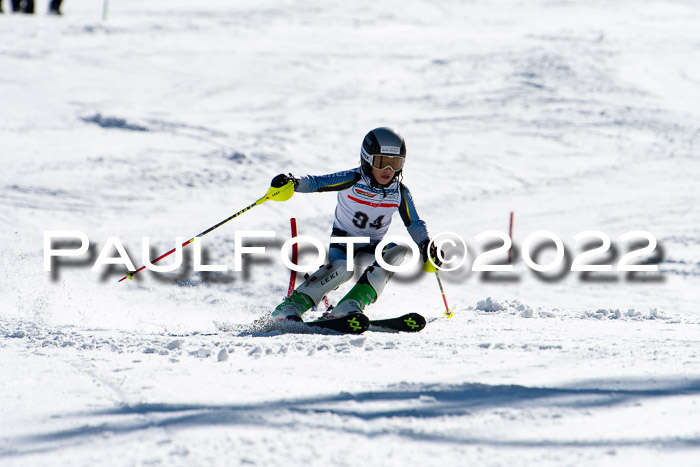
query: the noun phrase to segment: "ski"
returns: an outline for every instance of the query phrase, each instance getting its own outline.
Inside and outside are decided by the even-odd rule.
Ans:
[[[420,332],[426,325],[426,319],[421,315],[417,313],[409,313],[402,316],[393,318],[378,320],[371,320],[369,324],[373,327],[377,327],[392,330],[403,332]]]
[[[361,313],[354,313],[343,317],[303,322],[303,324],[307,326],[333,330],[341,333],[350,334],[360,334],[366,331],[370,325],[370,321],[368,317]]]

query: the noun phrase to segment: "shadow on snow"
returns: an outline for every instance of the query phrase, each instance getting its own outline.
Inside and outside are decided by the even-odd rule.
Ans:
[[[611,439],[589,440],[508,439],[465,435],[432,433],[407,422],[406,428],[393,429],[402,418],[430,419],[453,416],[466,416],[479,411],[497,409],[523,409],[552,408],[581,410],[631,404],[647,399],[700,395],[700,379],[680,380],[658,380],[652,383],[642,379],[604,380],[579,383],[571,387],[532,387],[513,385],[464,384],[451,386],[406,384],[386,390],[357,393],[342,393],[314,398],[282,399],[254,404],[227,405],[189,404],[146,404],[124,405],[110,409],[68,415],[64,419],[75,417],[100,417],[96,423],[58,431],[9,438],[11,449],[0,450],[0,458],[56,450],[69,447],[66,443],[82,444],[91,436],[124,435],[154,428],[183,429],[228,425],[255,426],[276,429],[294,428],[335,430],[343,433],[369,437],[391,435],[421,441],[497,447],[539,448],[636,447],[676,448],[700,448],[700,437],[682,437],[674,436],[646,439]],[[348,419],[375,422],[391,419],[392,424],[363,429],[351,428]],[[319,422],[318,415],[336,415],[329,426]]]

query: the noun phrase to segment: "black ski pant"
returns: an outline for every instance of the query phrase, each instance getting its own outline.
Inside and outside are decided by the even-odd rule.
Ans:
[[[11,7],[13,12],[21,12],[31,14],[35,13],[35,0],[11,0]],[[60,7],[63,0],[50,0],[49,5],[49,12],[54,13],[60,14]],[[2,11],[2,0],[0,0],[0,11]]]

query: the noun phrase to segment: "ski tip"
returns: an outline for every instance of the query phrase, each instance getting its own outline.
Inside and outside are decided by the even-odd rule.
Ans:
[[[381,328],[384,330],[388,330],[402,332],[419,332],[426,327],[426,319],[421,315],[417,313],[409,313],[407,314],[393,318],[377,320],[373,320],[369,323],[376,328]]]
[[[346,334],[361,334],[369,328],[370,324],[370,320],[366,315],[359,313],[355,313],[342,317],[321,320],[304,322],[303,324],[308,326],[322,328]]]

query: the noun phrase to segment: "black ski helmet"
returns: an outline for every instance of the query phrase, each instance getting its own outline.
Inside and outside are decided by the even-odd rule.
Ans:
[[[374,155],[401,156],[405,158],[406,154],[406,146],[404,138],[401,134],[389,127],[379,127],[369,132],[363,140],[361,148],[361,163],[364,173],[376,182],[372,174],[372,168],[371,163]],[[402,171],[401,169],[395,172],[392,182]]]

